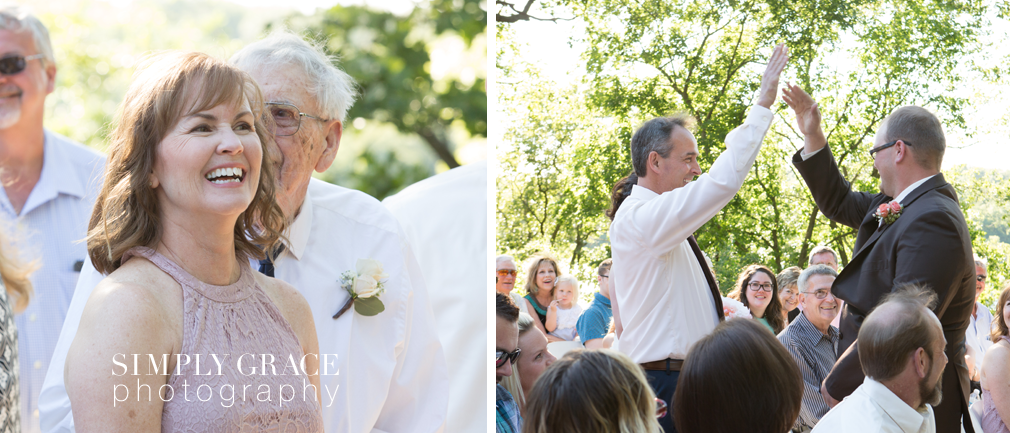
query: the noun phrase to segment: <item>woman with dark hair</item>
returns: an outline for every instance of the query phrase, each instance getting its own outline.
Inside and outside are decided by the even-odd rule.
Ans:
[[[748,307],[753,317],[764,325],[776,335],[785,328],[785,320],[782,313],[782,306],[778,296],[778,288],[775,274],[768,268],[762,265],[753,264],[746,267],[739,276],[734,289],[726,296],[741,302]]]
[[[290,285],[252,270],[249,259],[265,257],[263,251],[277,245],[286,222],[274,196],[274,167],[267,155],[273,143],[263,119],[264,104],[258,86],[246,72],[201,53],[170,52],[153,56],[140,66],[118,112],[103,183],[91,217],[87,241],[89,256],[97,271],[107,275],[90,295],[65,363],[67,393],[73,406],[74,424],[79,431],[209,431],[218,432],[263,431],[323,432],[319,395],[318,343],[312,313],[304,297]],[[248,387],[277,396],[264,399],[244,392]],[[252,367],[266,368],[267,358],[280,364],[270,373]],[[311,383],[315,395],[298,392]]]
[[[568,352],[545,371],[527,393],[527,406],[522,433],[660,433],[662,430],[657,420],[657,401],[641,367],[633,362],[627,355],[610,349],[592,350],[577,349]]]
[[[1010,285],[1007,285],[1000,294],[995,317],[992,324],[991,341],[996,342],[987,350],[982,365],[981,380],[983,410],[981,422],[981,426],[986,433],[1010,433],[1007,423],[1010,419],[1010,329],[1008,325],[1010,321]]]
[[[525,289],[527,293],[524,297],[526,301],[527,311],[536,312],[535,325],[547,336],[546,324],[547,320],[547,309],[554,300],[555,288],[560,272],[555,258],[548,253],[541,252],[531,257],[525,284]],[[548,335],[548,341],[562,341],[559,337]]]
[[[625,199],[631,194],[632,187],[638,183],[638,178],[633,169],[630,174],[617,182],[613,188],[611,199],[612,200],[611,207],[606,211],[606,215],[612,222],[615,217],[617,211]]]
[[[797,366],[781,343],[753,320],[728,320],[719,324],[714,331],[694,344],[684,362],[673,400],[673,413],[677,430],[682,433],[781,433],[788,432],[799,414],[803,392],[803,382]]]

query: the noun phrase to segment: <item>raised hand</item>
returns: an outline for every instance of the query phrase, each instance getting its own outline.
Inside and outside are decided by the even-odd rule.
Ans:
[[[780,76],[785,66],[788,59],[788,49],[784,44],[780,44],[775,47],[771,56],[767,64],[766,69],[763,75],[757,103],[756,104],[766,108],[770,108],[775,99]]]
[[[557,310],[558,302],[557,300],[553,300],[549,305],[549,309],[552,311],[556,311]]]
[[[797,120],[797,125],[799,130],[804,136],[804,153],[810,153],[820,149],[827,143],[824,134],[821,124],[821,115],[819,111],[818,104],[800,87],[787,83],[787,87],[783,89],[783,99],[795,113]]]
[[[821,116],[818,108],[818,104],[800,87],[787,83],[787,85],[783,90],[783,99],[787,104],[795,113],[797,120],[797,125],[801,133],[805,135],[818,134],[821,130]]]

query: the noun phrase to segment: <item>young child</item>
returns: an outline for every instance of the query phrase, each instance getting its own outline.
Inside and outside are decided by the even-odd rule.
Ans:
[[[557,278],[555,288],[555,300],[549,304],[545,326],[549,334],[567,341],[573,341],[577,337],[576,324],[583,310],[577,303],[579,281],[575,277],[568,275]]]

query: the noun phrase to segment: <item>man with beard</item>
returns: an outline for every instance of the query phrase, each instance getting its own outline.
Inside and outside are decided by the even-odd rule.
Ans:
[[[38,19],[15,4],[0,8],[0,220],[15,225],[28,259],[37,259],[42,266],[30,277],[35,293],[26,310],[15,317],[19,336],[17,347],[20,369],[20,420],[16,413],[0,416],[0,431],[39,432],[38,396],[64,321],[86,253],[86,244],[77,241],[85,237],[88,221],[101,180],[105,159],[102,155],[43,127],[44,104],[47,96],[54,91],[57,68],[48,31]],[[17,392],[16,385],[10,389],[12,382],[5,380],[0,393]]]
[[[944,350],[946,343],[940,321],[932,312],[937,300],[935,293],[917,285],[907,285],[898,288],[884,298],[883,302],[867,316],[858,334],[860,362],[865,376],[863,383],[850,395],[822,418],[814,429],[814,433],[849,432],[855,431],[931,433],[937,431],[932,408],[941,402],[941,379],[947,360]]]

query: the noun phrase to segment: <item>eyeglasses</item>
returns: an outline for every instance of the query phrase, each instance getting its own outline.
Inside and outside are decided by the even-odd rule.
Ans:
[[[830,291],[826,289],[821,289],[811,292],[803,292],[801,293],[809,294],[813,294],[816,299],[822,300],[826,298],[830,293]]]
[[[510,275],[514,277],[517,275],[517,271],[513,269],[512,270],[508,269],[500,269],[496,271],[498,277],[505,277]]]
[[[598,275],[602,278],[609,278],[609,275]]]
[[[978,282],[985,282],[987,277],[985,276],[987,275],[977,275],[976,278]]]
[[[323,122],[327,122],[328,120],[301,112],[298,107],[291,104],[278,102],[267,102],[266,104],[275,125],[274,136],[291,136],[295,134],[300,130],[301,117],[308,117]]]
[[[761,291],[770,292],[772,288],[771,283],[764,283],[750,282],[748,285],[749,290],[754,291]]]
[[[521,352],[521,349],[517,348],[514,352],[496,351],[496,367],[502,367],[507,361],[514,364],[518,358]]]
[[[5,75],[14,75],[23,71],[27,65],[27,61],[43,58],[44,54],[36,54],[25,57],[27,56],[17,55],[11,55],[0,58],[0,74]]]
[[[911,143],[903,140],[897,140],[884,144],[879,147],[873,148],[869,151],[870,156],[875,159],[875,154],[878,152],[894,146],[898,141],[902,141],[906,146],[911,146]]]

